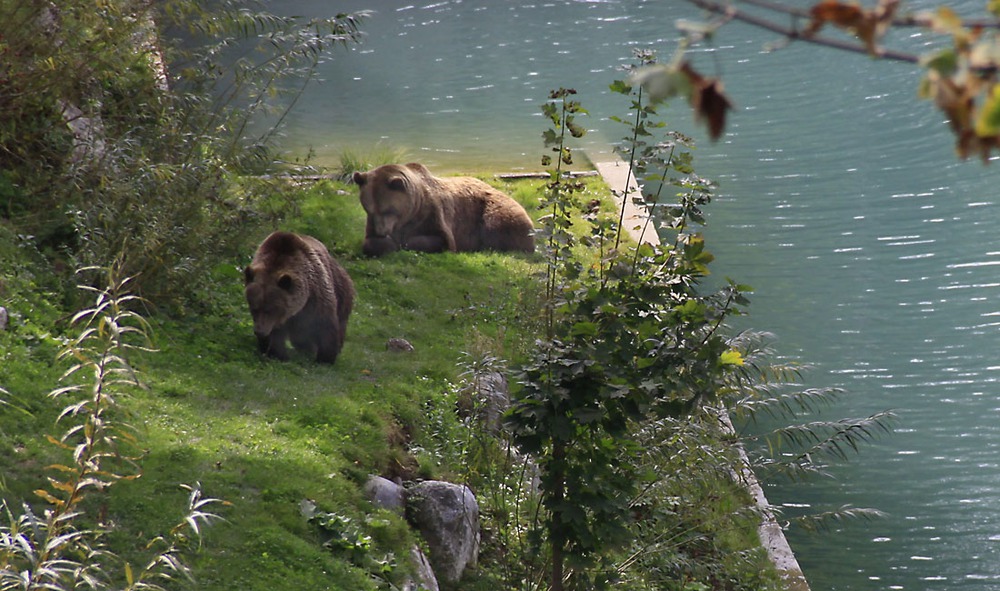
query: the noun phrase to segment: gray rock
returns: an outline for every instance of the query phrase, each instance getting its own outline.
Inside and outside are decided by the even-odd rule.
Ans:
[[[105,132],[102,119],[98,113],[88,116],[78,106],[59,98],[58,105],[61,110],[63,119],[73,135],[73,150],[71,158],[76,163],[95,163],[101,160],[106,153]]]
[[[403,591],[439,591],[439,587],[433,570],[427,558],[418,546],[413,546],[410,553],[410,557],[414,567],[416,580],[406,581],[402,587]]]
[[[391,352],[410,352],[414,351],[413,345],[403,338],[390,338],[386,344],[386,349]]]
[[[371,476],[364,487],[364,494],[376,507],[393,511],[403,515],[405,511],[405,489],[400,485],[387,479],[377,476]]]
[[[430,562],[439,580],[454,584],[460,579],[466,568],[473,567],[477,564],[480,539],[479,510],[475,496],[468,487],[439,481],[426,481],[407,490],[407,517],[420,533],[428,548]]]
[[[475,376],[475,395],[478,401],[477,408],[477,414],[482,424],[489,433],[496,434],[501,430],[502,415],[510,405],[510,398],[508,382],[504,373],[494,371]]]
[[[6,330],[9,320],[9,316],[7,311],[5,307],[0,306],[0,331]]]

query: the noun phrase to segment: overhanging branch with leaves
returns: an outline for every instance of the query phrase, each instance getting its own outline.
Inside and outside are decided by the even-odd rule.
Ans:
[[[976,154],[986,163],[995,149],[1000,149],[1000,85],[997,75],[1000,69],[1000,2],[985,1],[986,18],[963,18],[947,6],[905,15],[902,0],[880,0],[872,7],[835,0],[823,0],[804,10],[769,0],[722,1],[718,0],[687,0],[710,15],[706,22],[678,22],[682,38],[672,63],[636,72],[631,82],[645,86],[653,100],[663,100],[675,96],[686,96],[694,109],[697,119],[707,122],[711,139],[717,139],[724,132],[727,114],[732,107],[719,76],[707,76],[697,71],[686,57],[689,47],[710,42],[723,26],[735,20],[778,34],[785,43],[802,41],[841,51],[868,55],[875,59],[896,61],[920,66],[925,72],[918,84],[919,96],[932,102],[946,116],[956,140],[956,152],[962,160]],[[923,55],[884,47],[888,31],[905,27],[921,28],[946,40],[943,47]],[[820,35],[820,31],[829,27],[843,30],[854,39],[841,39]]]

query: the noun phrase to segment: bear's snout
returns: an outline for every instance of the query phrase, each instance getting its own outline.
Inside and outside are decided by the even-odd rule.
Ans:
[[[377,218],[373,226],[373,233],[376,237],[389,239],[390,238],[396,224],[394,219]]]
[[[274,323],[262,319],[258,320],[255,317],[253,331],[258,338],[268,337],[274,329]]]

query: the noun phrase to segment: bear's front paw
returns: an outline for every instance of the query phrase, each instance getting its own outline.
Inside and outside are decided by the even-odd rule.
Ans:
[[[435,253],[442,252],[446,250],[450,250],[444,237],[436,235],[419,235],[408,239],[404,246],[405,249],[430,253]]]
[[[399,250],[398,246],[394,240],[389,236],[381,236],[377,237],[366,237],[363,244],[363,253],[368,256],[378,257]]]
[[[258,349],[260,353],[266,357],[282,361],[288,361],[288,352],[283,340],[278,340],[269,335],[263,335],[257,334]]]

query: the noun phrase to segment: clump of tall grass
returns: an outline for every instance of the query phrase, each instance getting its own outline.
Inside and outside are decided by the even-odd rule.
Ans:
[[[370,148],[344,148],[339,155],[339,164],[335,174],[337,179],[346,182],[350,182],[352,174],[356,171],[367,171],[382,165],[404,162],[409,158],[409,153],[405,148],[378,144]]]

